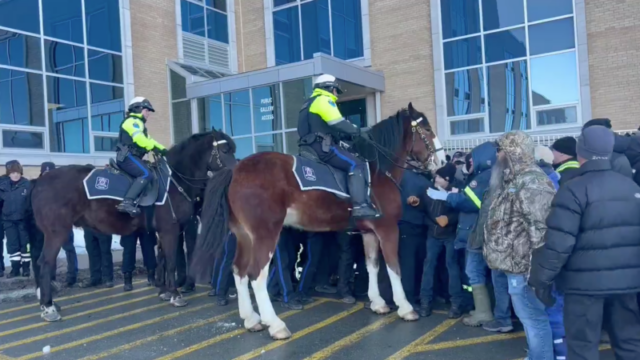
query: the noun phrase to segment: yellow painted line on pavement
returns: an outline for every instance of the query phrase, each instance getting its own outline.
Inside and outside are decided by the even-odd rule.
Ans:
[[[249,332],[243,328],[220,335],[208,340],[191,346],[184,349],[164,356],[155,360],[171,360],[176,359],[193,352],[228,339]],[[305,311],[327,302],[327,299],[319,299],[315,302],[305,306],[304,310],[290,310],[279,315],[279,319],[284,319],[301,312]]]
[[[447,319],[439,325],[434,328],[421,337],[416,340],[393,355],[386,359],[389,360],[399,360],[411,354],[416,352],[416,349],[422,345],[426,344],[450,328],[457,323],[461,319]]]
[[[112,309],[121,306],[126,305],[137,302],[156,297],[157,295],[154,294],[125,301],[90,310],[67,316],[63,316],[63,320],[65,319],[67,320],[77,318],[86,315],[92,314],[106,310]],[[6,331],[0,333],[0,337],[9,335],[50,325],[45,321],[29,325]],[[0,349],[2,348],[0,345]]]
[[[53,299],[56,301],[62,301],[66,300],[73,299],[89,295],[115,290],[114,288],[104,288],[88,292],[84,292],[79,294]],[[3,314],[12,312],[25,309],[34,307],[38,307],[40,305],[33,303],[35,304],[30,304],[9,309],[0,311],[0,314]],[[133,284],[139,284],[147,281],[145,280],[133,282]]]
[[[145,344],[165,337],[175,335],[183,332],[217,322],[225,318],[238,313],[238,310],[234,310],[197,323],[184,326],[152,336],[147,338],[141,339],[107,351],[98,354],[85,357],[79,360],[95,360],[110,356]]]
[[[111,321],[133,315],[150,310],[165,306],[167,307],[171,306],[165,302],[161,303],[156,305],[150,306],[124,313],[93,321],[57,331],[47,333],[42,335],[30,337],[26,339],[6,344],[0,345],[0,350],[1,350],[31,343],[40,340],[68,333]],[[205,293],[189,297],[189,299],[192,299],[208,295]],[[49,323],[40,323],[45,326]]]
[[[255,358],[268,351],[272,350],[311,333],[334,323],[364,308],[364,304],[357,304],[357,305],[348,310],[342,312],[312,326],[306,328],[293,334],[289,340],[290,341],[275,341],[264,347],[255,350],[234,359],[235,360],[247,360]]]
[[[349,336],[315,353],[303,360],[323,360],[328,358],[335,353],[343,349],[356,343],[373,332],[399,319],[398,315],[394,313],[387,316],[381,319]]]
[[[516,333],[501,334],[497,335],[485,336],[468,339],[449,341],[439,343],[435,344],[429,344],[417,346],[412,353],[416,353],[423,352],[441,350],[451,348],[467,346],[488,343],[513,339],[525,337],[525,332],[514,332]]]
[[[14,359],[6,355],[2,354],[0,354],[0,360],[12,360]]]
[[[124,296],[153,289],[153,288],[149,287],[138,289],[129,292],[124,292],[116,294],[98,298],[80,302],[64,306],[63,310],[65,310],[90,304],[106,300]],[[40,316],[40,313],[31,314],[17,317],[11,319],[0,321],[0,325],[22,320],[34,317]]]
[[[52,347],[51,352],[57,352],[84,345],[88,343],[104,339],[111,336],[118,335],[127,331],[134,330],[149,325],[190,313],[214,306],[214,303],[210,303],[194,307],[188,309],[145,321],[107,332],[58,346]],[[27,355],[17,358],[20,360],[25,360],[37,358],[42,356],[42,352],[38,352]],[[221,318],[225,316],[218,316]]]
[[[327,299],[327,301],[335,303],[348,304],[339,299],[331,298],[324,298],[322,299]],[[448,311],[438,310],[434,310],[431,312],[435,314],[448,315]],[[357,304],[365,304],[365,302],[359,301],[358,300]]]

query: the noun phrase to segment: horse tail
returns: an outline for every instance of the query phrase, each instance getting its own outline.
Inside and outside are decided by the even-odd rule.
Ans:
[[[209,275],[214,260],[222,250],[224,242],[229,232],[229,219],[230,209],[228,199],[228,192],[230,184],[233,178],[233,170],[228,168],[224,168],[214,173],[214,174],[208,182],[205,190],[204,201],[200,217],[201,221],[201,228],[197,239],[192,266],[192,275],[196,278],[203,277]]]

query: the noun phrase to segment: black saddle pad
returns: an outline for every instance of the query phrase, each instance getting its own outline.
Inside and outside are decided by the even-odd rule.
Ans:
[[[122,200],[131,185],[133,179],[127,174],[118,169],[109,168],[103,169],[94,169],[84,180],[84,185],[87,197],[91,200],[108,198],[109,199]],[[139,201],[139,206],[163,205],[167,197],[170,184],[171,170],[166,163],[161,163],[156,167],[151,168],[155,175],[155,180],[150,183],[146,188]]]
[[[292,170],[302,191],[317,190],[321,190],[330,192],[341,198],[350,198],[347,189],[347,175],[342,171],[332,168],[325,164],[302,157],[298,156],[293,156],[294,160],[294,164]]]

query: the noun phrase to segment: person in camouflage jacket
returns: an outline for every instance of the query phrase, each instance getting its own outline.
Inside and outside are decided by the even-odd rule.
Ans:
[[[530,268],[530,261],[533,250],[543,245],[546,228],[545,221],[550,211],[552,200],[555,194],[555,189],[548,177],[536,164],[534,156],[535,144],[530,136],[520,130],[504,134],[498,141],[498,160],[492,173],[490,188],[494,198],[491,203],[488,218],[484,228],[485,237],[483,247],[483,253],[489,267],[493,270],[500,270],[507,274],[508,289],[516,314],[524,326],[529,349],[529,360],[550,359],[554,357],[551,327],[545,309],[545,305],[537,298],[533,289],[527,285],[527,279]]]

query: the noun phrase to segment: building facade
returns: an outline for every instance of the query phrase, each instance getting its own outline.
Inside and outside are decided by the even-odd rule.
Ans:
[[[610,117],[616,130],[631,130],[640,125],[633,117],[640,109],[634,94],[640,95],[640,71],[635,63],[640,51],[640,1],[571,0],[0,0],[0,164],[15,158],[33,169],[46,160],[61,165],[90,163],[101,167],[112,154],[128,101],[135,96],[149,97],[157,111],[148,123],[149,133],[163,144],[176,143],[196,132],[221,129],[235,138],[240,158],[259,151],[297,152],[296,116],[303,101],[311,94],[313,78],[325,72],[337,76],[347,90],[338,104],[346,118],[363,126],[371,126],[411,103],[426,114],[448,148],[466,148],[510,130],[526,130],[541,140],[577,133],[584,122],[595,117]]]

